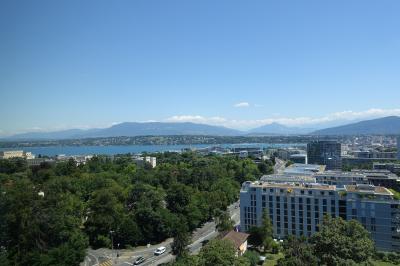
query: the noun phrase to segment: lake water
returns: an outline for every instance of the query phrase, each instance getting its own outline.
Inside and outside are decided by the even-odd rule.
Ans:
[[[245,143],[243,144],[224,144],[216,145],[206,144],[184,145],[136,145],[114,146],[59,146],[37,147],[9,148],[0,149],[1,150],[22,150],[30,152],[36,155],[42,154],[40,155],[54,156],[59,154],[72,155],[107,154],[105,155],[122,154],[130,153],[153,152],[176,151],[181,151],[182,149],[189,148],[199,149],[208,147],[217,146],[226,148],[241,147],[249,147],[272,148],[276,148],[292,146],[304,146],[304,144],[282,144],[260,143]]]

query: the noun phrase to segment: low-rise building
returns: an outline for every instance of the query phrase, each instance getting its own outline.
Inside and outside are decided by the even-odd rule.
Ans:
[[[370,183],[375,185],[378,186],[383,186],[387,188],[391,188],[396,190],[399,191],[400,189],[400,178],[396,175],[387,170],[358,170],[354,169],[353,168],[352,173],[360,173],[366,176],[366,177]]]
[[[368,179],[364,174],[355,172],[332,171],[331,171],[324,171],[326,172],[314,174],[314,176],[316,180],[316,183],[332,185],[335,185],[339,187],[343,187],[346,185],[366,184],[370,183]]]
[[[376,170],[387,170],[399,176],[400,176],[400,163],[382,163],[374,162],[373,165],[373,169]]]
[[[157,163],[156,162],[156,157],[146,156],[145,157],[139,156],[133,156],[133,159],[136,164],[141,165],[145,165],[143,164],[148,163],[150,164],[152,168],[156,167]]]
[[[320,173],[325,171],[325,167],[324,165],[310,164],[302,164],[296,163],[289,166],[284,170],[284,174],[293,175],[312,176],[317,173]]]
[[[236,251],[236,256],[241,256],[246,252],[247,248],[247,240],[249,236],[249,234],[241,232],[237,232],[232,230],[223,236],[222,239],[228,240],[234,244]]]
[[[289,160],[293,162],[293,163],[306,164],[307,164],[307,154],[292,154],[291,156],[290,154]]]
[[[5,151],[0,151],[0,159],[4,159],[19,158],[23,158],[30,159],[34,158],[34,155],[30,152],[26,152],[22,150],[9,150]]]

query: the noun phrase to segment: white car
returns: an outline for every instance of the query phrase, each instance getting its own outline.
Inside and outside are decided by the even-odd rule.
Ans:
[[[166,250],[166,247],[162,247],[164,246],[157,248],[154,253],[155,255],[159,255],[163,254]]]

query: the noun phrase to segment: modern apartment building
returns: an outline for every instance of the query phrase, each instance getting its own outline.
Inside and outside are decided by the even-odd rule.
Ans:
[[[316,183],[332,185],[336,185],[338,187],[343,187],[346,185],[367,184],[371,183],[370,182],[366,176],[364,174],[360,173],[353,172],[333,171],[324,171],[326,172],[314,174],[314,176],[316,180]]]
[[[341,157],[341,143],[334,141],[314,141],[307,144],[307,158],[309,164],[313,164],[326,165],[326,170],[340,170],[342,166]]]
[[[357,219],[370,233],[378,250],[393,251],[400,251],[400,201],[394,199],[393,195],[387,188],[370,185],[346,185],[342,188],[332,185],[297,183],[279,183],[258,181],[254,182],[246,181],[242,186],[240,193],[240,211],[241,231],[246,231],[253,226],[261,226],[263,210],[268,211],[273,225],[274,237],[281,239],[291,235],[302,236],[300,235],[310,236],[317,232],[324,215],[329,215],[333,217],[341,217],[346,220]]]
[[[400,160],[400,136],[398,136],[397,139],[397,159]]]
[[[369,182],[370,183],[377,186],[381,186],[394,189],[398,191],[400,190],[400,179],[397,175],[392,173],[388,170],[360,170],[354,169],[353,168],[352,173],[359,173],[365,175]]]
[[[399,176],[400,176],[400,163],[382,163],[374,162],[373,165],[373,170],[387,170]]]

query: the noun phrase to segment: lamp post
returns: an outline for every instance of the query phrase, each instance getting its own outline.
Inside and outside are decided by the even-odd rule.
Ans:
[[[114,261],[114,257],[113,246],[113,235],[114,231],[112,230],[108,231],[110,232],[112,244],[112,252],[111,256],[113,261]]]

